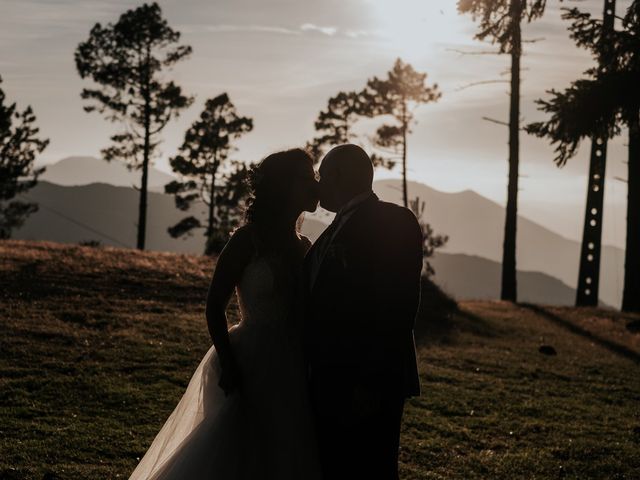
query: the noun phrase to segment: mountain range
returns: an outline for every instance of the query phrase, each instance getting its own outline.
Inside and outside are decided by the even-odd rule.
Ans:
[[[40,176],[41,180],[65,186],[85,185],[98,182],[104,183],[116,186],[139,187],[142,173],[138,170],[129,170],[124,163],[116,161],[108,162],[91,156],[74,156],[65,158],[51,165],[47,165],[44,173]],[[172,181],[174,177],[153,167],[149,167],[149,175],[148,188],[152,191],[164,191],[164,185]]]
[[[89,157],[71,157],[48,167],[44,180],[26,194],[28,199],[39,203],[41,209],[29,218],[23,227],[14,233],[15,238],[77,243],[84,240],[97,240],[104,244],[134,247],[139,193],[131,187],[138,172],[131,172],[117,163],[109,163]],[[409,182],[410,198],[419,197],[426,205],[425,220],[429,222],[437,233],[447,234],[450,238],[446,246],[439,250],[432,262],[437,272],[435,279],[445,290],[460,299],[498,298],[504,215],[504,207],[470,190],[456,193],[441,192],[423,184]],[[528,219],[519,217],[518,241],[519,299],[530,302],[569,305],[574,301],[578,263],[579,243],[563,237]],[[147,244],[148,249],[200,254],[204,247],[204,239],[200,232],[184,239],[172,239],[166,229],[188,214],[204,217],[204,207],[195,205],[190,212],[181,212],[175,208],[172,197],[161,192],[162,185],[174,177],[154,169],[154,190],[149,193]],[[623,250],[606,246],[603,250],[601,289],[601,302],[610,305],[619,305],[622,282]],[[302,231],[314,240],[332,218],[326,212],[306,216]],[[383,199],[400,203],[399,183],[396,179],[375,182],[374,190]],[[107,178],[116,184],[93,183]],[[97,171],[91,168],[100,165]]]
[[[502,258],[502,247],[504,231],[504,207],[470,190],[454,193],[445,193],[419,183],[409,182],[409,198],[418,198],[426,204],[425,220],[429,222],[437,233],[449,235],[449,241],[441,251],[447,253],[460,253],[481,257],[500,263]],[[517,269],[523,271],[537,271],[550,275],[575,289],[577,283],[580,248],[580,243],[562,236],[524,217],[519,216],[517,235]],[[620,248],[604,245],[602,251],[600,286],[600,298],[609,305],[619,305],[621,301],[624,272],[624,251]],[[376,182],[375,191],[384,200],[400,203],[401,194],[398,180]]]

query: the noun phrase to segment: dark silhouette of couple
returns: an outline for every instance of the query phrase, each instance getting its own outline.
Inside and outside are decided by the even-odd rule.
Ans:
[[[276,480],[397,479],[400,427],[405,399],[420,394],[413,331],[414,320],[419,304],[422,263],[422,232],[412,211],[379,200],[372,191],[373,169],[369,156],[358,146],[347,144],[332,149],[321,162],[318,181],[311,158],[304,150],[294,149],[269,155],[255,168],[252,180],[253,198],[247,210],[245,225],[236,230],[218,258],[207,298],[206,318],[213,344],[194,373],[184,395],[135,470],[130,479],[192,480],[271,479]],[[316,210],[318,203],[337,216],[314,244],[297,231],[302,213]],[[235,289],[243,320],[227,331],[226,307]]]

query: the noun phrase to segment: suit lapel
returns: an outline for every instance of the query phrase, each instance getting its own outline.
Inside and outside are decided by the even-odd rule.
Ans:
[[[318,238],[314,243],[307,253],[304,260],[304,268],[305,278],[307,285],[307,291],[311,292],[311,281],[312,269],[314,265],[314,256],[317,255],[317,250],[324,241],[327,236],[331,234],[331,230],[329,225],[321,234]],[[320,265],[316,266],[319,270]]]
[[[325,246],[328,250],[332,244],[341,242],[349,231],[349,226],[353,224],[353,221],[357,219],[358,215],[380,200],[374,192],[369,197],[360,204],[338,231],[329,245]],[[312,293],[321,275],[324,258],[320,259],[313,285],[310,284],[310,278],[312,263],[312,253],[316,250],[317,246],[322,244],[326,235],[330,234],[331,230],[328,226],[316,241],[307,254],[305,258],[305,264],[308,292]]]

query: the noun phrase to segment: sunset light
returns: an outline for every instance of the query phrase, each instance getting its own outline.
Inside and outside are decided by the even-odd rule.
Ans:
[[[0,480],[256,480],[591,479],[638,478],[640,467],[640,113],[640,0],[148,0],[0,0]]]
[[[380,33],[389,44],[391,49],[401,56],[411,60],[415,60],[427,57],[433,57],[436,51],[442,51],[444,46],[463,43],[471,43],[468,34],[465,39],[462,29],[466,22],[456,12],[456,2],[452,0],[369,0],[375,15],[375,20],[380,29]]]

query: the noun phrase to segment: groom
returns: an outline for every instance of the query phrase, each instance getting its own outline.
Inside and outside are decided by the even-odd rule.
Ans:
[[[419,303],[422,262],[422,233],[416,218],[410,210],[379,200],[372,191],[373,167],[368,154],[358,146],[347,144],[336,147],[325,156],[320,167],[320,203],[323,208],[337,213],[335,219],[315,243],[305,259],[305,275],[307,283],[307,341],[311,398],[315,415],[321,462],[325,480],[346,479],[397,479],[400,426],[405,398],[420,394],[413,333],[414,320]]]

